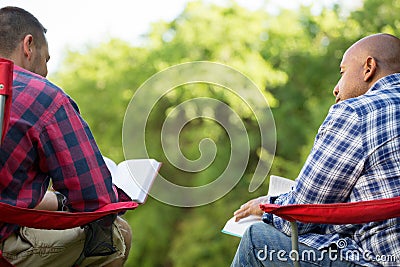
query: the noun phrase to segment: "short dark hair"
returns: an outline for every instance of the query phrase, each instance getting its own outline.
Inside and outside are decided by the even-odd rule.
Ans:
[[[21,8],[8,6],[0,9],[0,55],[5,57],[9,57],[26,35],[31,34],[36,41],[38,45],[42,45],[45,41],[45,34],[47,31],[41,23],[32,14]]]

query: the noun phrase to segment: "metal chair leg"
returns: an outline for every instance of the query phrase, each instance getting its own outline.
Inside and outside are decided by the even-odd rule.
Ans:
[[[292,247],[292,251],[296,251],[297,253],[296,257],[297,256],[299,256],[298,235],[298,229],[296,221],[290,222],[291,224],[291,235]],[[294,267],[300,267],[299,257],[297,259],[293,259],[293,263]]]
[[[2,133],[4,117],[4,112],[5,106],[6,96],[2,95],[0,95],[0,141],[2,138],[3,131]],[[3,89],[4,84],[0,84],[0,89]]]

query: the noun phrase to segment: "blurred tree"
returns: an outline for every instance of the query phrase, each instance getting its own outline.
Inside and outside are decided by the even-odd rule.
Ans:
[[[268,28],[267,33],[268,38],[262,50],[263,55],[266,60],[273,62],[275,67],[286,73],[289,78],[285,84],[269,88],[273,95],[278,100],[279,106],[273,109],[277,127],[278,139],[277,155],[292,161],[303,162],[301,154],[301,147],[305,146],[309,147],[309,143],[314,138],[317,128],[321,123],[327,112],[329,107],[334,101],[332,94],[333,87],[338,78],[338,68],[342,52],[346,45],[346,39],[340,36],[347,23],[339,17],[339,10],[324,9],[319,15],[312,15],[309,7],[304,7],[297,11],[285,11],[278,16],[275,23]],[[292,32],[285,27],[284,32],[281,25],[291,25]]]
[[[103,153],[116,161],[124,158],[121,144],[122,124],[126,109],[137,88],[154,74],[176,64],[197,61],[212,61],[222,63],[237,69],[252,80],[259,87],[272,108],[277,128],[277,149],[271,173],[295,178],[308,153],[318,128],[334,100],[331,93],[339,77],[338,67],[343,53],[347,47],[361,36],[374,32],[383,31],[398,34],[399,19],[396,13],[399,1],[389,1],[365,0],[364,7],[345,17],[339,5],[323,9],[317,13],[310,7],[303,7],[298,10],[282,10],[274,15],[262,10],[251,11],[239,6],[233,0],[224,6],[198,1],[189,3],[181,14],[172,21],[154,23],[145,40],[145,45],[137,47],[116,39],[94,46],[88,47],[83,51],[69,51],[63,68],[53,77],[77,102],[84,117],[89,123]],[[267,183],[251,195],[248,190],[254,169],[261,155],[260,133],[253,113],[240,97],[224,88],[207,84],[180,85],[166,94],[155,106],[149,117],[146,132],[147,147],[150,156],[164,162],[161,174],[172,182],[183,186],[196,186],[208,184],[221,174],[229,161],[232,150],[228,134],[222,126],[205,117],[192,120],[193,114],[212,115],[221,120],[226,118],[223,111],[194,104],[186,105],[176,113],[178,106],[188,100],[200,97],[206,97],[216,99],[232,108],[246,127],[250,144],[249,163],[241,180],[231,192],[217,201],[205,206],[194,208],[177,208],[149,198],[146,205],[125,215],[133,228],[134,242],[127,266],[228,266],[240,240],[220,233],[222,226],[240,204],[267,191]],[[163,151],[160,137],[162,124],[174,111],[180,119],[189,121],[178,135],[181,152],[189,161],[200,158],[199,142],[205,138],[211,138],[217,147],[216,158],[205,171],[194,173],[182,171],[172,165]],[[128,131],[136,131],[133,122]],[[271,159],[271,155],[264,155],[267,161]],[[170,156],[179,159],[178,154]],[[239,126],[231,122],[234,128]]]
[[[364,0],[361,8],[351,14],[350,20],[352,23],[357,25],[359,29],[361,29],[358,33],[359,36],[363,36],[376,33],[383,32],[389,33],[398,36],[400,29],[400,19],[397,12],[399,11],[400,7],[400,1],[396,0]]]
[[[148,46],[151,51],[148,55],[147,62],[152,63],[159,71],[176,64],[200,60],[215,61],[235,68],[251,78],[261,89],[267,84],[275,85],[286,83],[286,74],[273,68],[268,61],[264,60],[259,50],[264,43],[262,36],[269,17],[267,13],[260,11],[249,11],[233,3],[227,7],[193,2],[188,4],[182,14],[172,21],[154,24],[148,36]],[[184,209],[176,219],[176,224],[168,229],[175,234],[171,237],[169,249],[163,259],[170,259],[172,266],[222,266],[228,264],[229,259],[218,257],[214,255],[226,255],[228,251],[232,257],[236,248],[229,242],[220,242],[220,230],[226,219],[230,217],[233,211],[243,200],[235,195],[228,197],[234,200],[227,204],[228,196],[211,205],[202,208]],[[218,147],[218,154],[211,166],[202,172],[194,173],[181,172],[167,164],[163,166],[164,177],[174,177],[173,183],[188,186],[196,186],[203,185],[217,178],[225,168],[230,156],[231,141],[219,124],[203,119],[196,119],[187,124],[179,136],[182,153],[191,160],[197,159],[199,155],[198,144],[205,137],[211,138]],[[257,121],[242,100],[226,89],[215,86],[199,84],[176,87],[174,91],[166,95],[162,105],[169,105],[153,112],[158,116],[149,119],[149,140],[153,140],[154,149],[150,149],[151,154],[160,159],[164,157],[157,137],[168,112],[184,101],[198,97],[209,97],[228,104],[243,120],[250,135],[257,136]],[[184,110],[179,114],[187,120],[192,118],[193,112],[204,115],[209,111],[214,118],[223,118],[221,111],[215,110],[208,111],[202,107],[193,106]],[[258,161],[257,151],[260,140],[252,137],[251,142],[249,173]],[[234,190],[246,193],[251,176],[247,174],[244,182]],[[271,104],[275,105],[275,100],[268,91],[261,91]],[[140,254],[132,261],[144,266]],[[206,249],[198,245],[211,242],[215,245]]]
[[[88,47],[82,51],[69,51],[64,63],[59,72],[55,74],[54,79],[65,88],[72,98],[76,99],[79,107],[83,116],[88,122],[103,153],[116,161],[121,161],[123,157],[121,149],[121,133],[123,119],[126,107],[132,97],[134,90],[150,76],[154,73],[154,68],[148,67],[146,58],[149,51],[144,48],[130,46],[128,43],[115,39],[94,47]]]

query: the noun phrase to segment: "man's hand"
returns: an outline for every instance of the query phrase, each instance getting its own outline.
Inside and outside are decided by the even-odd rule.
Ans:
[[[253,199],[242,205],[241,205],[240,209],[239,209],[234,212],[235,220],[236,222],[245,217],[252,215],[260,216],[260,219],[263,213],[259,206],[262,203],[266,202],[268,198],[267,196],[263,196],[255,199]]]

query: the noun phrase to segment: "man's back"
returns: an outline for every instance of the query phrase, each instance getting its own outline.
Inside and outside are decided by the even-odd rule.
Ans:
[[[53,188],[67,196],[70,209],[80,211],[94,210],[106,204],[117,201],[112,188],[110,174],[105,164],[99,166],[102,157],[86,124],[79,115],[78,107],[62,90],[40,76],[15,66],[14,72],[13,99],[10,115],[10,126],[0,150],[1,165],[0,174],[2,178],[0,181],[1,201],[6,203],[23,207],[33,208],[39,204],[49,185],[51,176]],[[0,238],[7,236],[16,226],[1,227]],[[92,192],[86,195],[85,192]],[[94,190],[96,186],[98,191]]]
[[[378,81],[366,94],[340,102],[332,107],[327,118],[319,130],[319,135],[323,135],[324,140],[330,140],[334,143],[328,147],[335,147],[336,153],[327,153],[327,155],[343,155],[338,158],[325,158],[323,162],[330,162],[330,165],[326,164],[319,166],[324,155],[314,164],[307,165],[306,169],[302,173],[312,172],[316,169],[327,169],[326,172],[335,173],[336,177],[320,177],[321,185],[317,188],[313,185],[314,191],[320,191],[321,197],[316,199],[314,203],[353,202],[394,197],[400,196],[400,90],[400,74],[394,74]],[[354,251],[360,248],[371,252],[375,255],[400,255],[400,223],[398,219],[391,219],[384,222],[374,222],[363,225],[323,225],[317,230],[311,231],[310,235],[300,236],[299,241],[314,246],[319,242],[320,248],[324,247],[333,240],[345,239],[347,246],[343,250]],[[305,179],[300,179],[301,191],[313,190]],[[308,196],[314,193],[307,192],[305,198],[299,199],[297,203],[310,203]],[[330,129],[346,129],[334,132]]]

